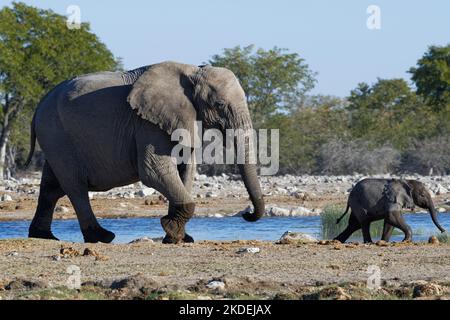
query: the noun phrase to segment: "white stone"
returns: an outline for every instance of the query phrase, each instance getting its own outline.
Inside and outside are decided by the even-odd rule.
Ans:
[[[217,213],[213,214],[209,214],[208,217],[215,218],[223,218],[224,216],[224,215]]]
[[[206,286],[208,288],[214,290],[224,290],[225,288],[225,283],[221,281],[220,281],[212,280],[214,281],[210,281]]]
[[[240,254],[245,253],[255,254],[260,252],[260,248],[256,247],[241,247],[243,248],[238,248],[240,249],[236,252]]]
[[[436,188],[434,190],[435,194],[438,195],[442,195],[447,193],[449,191],[440,184],[437,184]]]
[[[64,213],[68,213],[69,211],[69,209],[67,207],[63,206],[58,206],[55,208],[55,212]]]
[[[318,241],[316,238],[310,235],[302,233],[287,231],[281,237],[279,241],[279,242],[283,243],[284,242],[295,242],[310,243],[314,243]]]
[[[215,193],[211,192],[207,192],[205,196],[207,197],[205,198],[216,198],[219,196]]]
[[[13,201],[12,197],[10,195],[6,194],[5,194],[1,196],[0,201],[6,202]]]
[[[14,251],[9,253],[8,252],[7,256],[10,257],[18,256],[20,254],[18,252]]]
[[[130,241],[129,244],[139,243],[143,242],[152,243],[155,242],[150,238],[146,236]]]
[[[156,192],[155,189],[151,188],[142,188],[142,189],[136,192],[136,195],[140,197],[145,197],[153,195]]]
[[[285,216],[289,216],[291,215],[291,211],[292,210],[283,208],[272,206],[274,207],[270,207],[268,214],[269,216],[276,217]]]
[[[291,216],[305,216],[318,215],[318,214],[313,212],[313,211],[301,206],[299,207],[293,208],[291,211]]]

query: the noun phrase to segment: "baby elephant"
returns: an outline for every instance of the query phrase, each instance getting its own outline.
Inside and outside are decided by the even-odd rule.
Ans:
[[[351,207],[351,214],[347,228],[334,239],[344,243],[355,231],[361,228],[362,230],[364,242],[367,243],[373,242],[370,235],[370,223],[373,221],[384,219],[384,224],[382,240],[389,241],[394,227],[398,228],[404,232],[405,236],[404,241],[411,241],[412,233],[411,229],[402,216],[402,209],[413,209],[415,205],[428,210],[434,223],[441,232],[445,232],[445,229],[438,224],[436,211],[429,193],[421,182],[414,180],[382,179],[376,179],[370,178],[362,180],[356,184],[350,193],[348,200],[346,211],[337,221],[338,224]]]

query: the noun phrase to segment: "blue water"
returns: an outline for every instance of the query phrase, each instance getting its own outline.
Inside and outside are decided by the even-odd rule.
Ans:
[[[238,217],[230,217],[226,218],[194,218],[189,221],[186,228],[187,232],[197,240],[277,240],[286,230],[305,233],[321,238],[321,228],[320,217],[271,217],[263,218],[254,223],[249,223]],[[127,218],[125,219],[98,219],[102,226],[116,234],[115,243],[126,243],[143,236],[154,237],[160,237],[164,235],[159,218]],[[425,214],[405,214],[406,222],[413,228],[413,241],[427,240],[429,236],[438,232],[429,215]],[[52,229],[55,236],[62,240],[76,242],[82,242],[83,240],[77,220],[57,220],[53,222]],[[13,221],[9,222],[0,222],[0,239],[17,238],[27,237],[30,221]],[[439,214],[439,221],[444,228],[450,231],[450,214]],[[401,241],[404,235],[394,235],[391,241]],[[358,237],[354,237],[350,240],[360,241]]]

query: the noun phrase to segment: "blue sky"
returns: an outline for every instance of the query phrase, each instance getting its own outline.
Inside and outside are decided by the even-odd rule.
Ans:
[[[268,49],[274,46],[286,48],[301,55],[314,71],[318,72],[315,93],[345,96],[361,81],[372,83],[378,78],[403,77],[409,81],[409,76],[406,72],[423,54],[431,44],[444,45],[450,43],[450,0],[413,0],[344,0],[340,1],[324,0],[307,1],[283,0],[226,0],[155,1],[133,0],[122,1],[90,0],[37,0],[23,2],[43,8],[49,8],[63,15],[69,5],[78,5],[81,10],[81,20],[90,22],[93,30],[116,56],[122,57],[125,67],[129,69],[165,60],[174,60],[187,63],[199,64],[208,60],[213,54],[221,52],[223,48],[251,44]],[[381,30],[369,30],[365,24],[369,15],[365,12],[369,5],[378,5],[381,10]],[[9,5],[11,1],[0,0],[0,6]]]

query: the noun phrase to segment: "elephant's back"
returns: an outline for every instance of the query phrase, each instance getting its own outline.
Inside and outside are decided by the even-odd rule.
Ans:
[[[95,188],[104,189],[130,181],[136,177],[134,156],[135,149],[133,142],[137,116],[129,106],[127,99],[131,86],[123,84],[121,73],[111,72],[103,72],[82,76],[66,81],[52,91],[39,107],[36,116],[36,124],[38,140],[43,140],[47,150],[53,148],[59,150],[63,149],[61,142],[55,143],[53,137],[65,137],[66,149],[76,150],[77,157],[81,160],[89,177],[89,181]]]
[[[383,191],[385,186],[389,179],[366,178],[358,182],[355,186],[350,193],[350,197],[355,201],[367,208],[373,207],[377,205],[378,201],[383,197]]]

